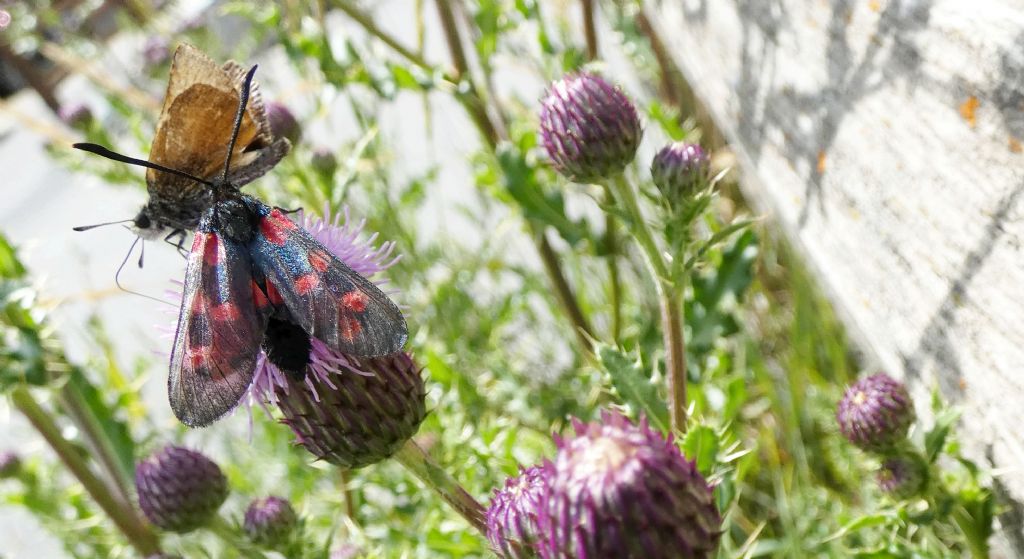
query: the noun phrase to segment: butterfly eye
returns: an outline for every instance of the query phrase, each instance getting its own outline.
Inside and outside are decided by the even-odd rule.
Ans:
[[[146,229],[150,228],[152,224],[149,216],[144,213],[140,213],[134,220],[134,224],[137,228],[142,229]]]

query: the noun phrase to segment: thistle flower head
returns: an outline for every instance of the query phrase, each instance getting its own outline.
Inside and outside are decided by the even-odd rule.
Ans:
[[[61,106],[58,111],[58,116],[63,123],[69,127],[77,129],[86,129],[93,119],[93,114],[89,106],[82,103],[73,103],[67,105]]]
[[[556,170],[569,179],[580,182],[592,182],[621,172],[634,158],[642,136],[642,130],[635,106],[623,92],[600,77],[589,73],[571,74],[552,84],[542,103],[540,114],[540,133],[542,142]]]
[[[909,429],[915,418],[913,403],[906,388],[902,383],[883,373],[879,373],[859,380],[847,389],[837,408],[837,419],[841,433],[853,444],[865,450],[884,451],[892,448],[905,439]]]
[[[265,111],[272,133],[275,138],[287,138],[293,145],[297,144],[301,136],[301,126],[289,108],[283,104],[275,101],[265,102]]]
[[[329,175],[335,171],[338,165],[337,159],[333,151],[323,146],[319,146],[314,148],[311,154],[310,163],[313,169],[322,174]]]
[[[17,476],[21,469],[22,463],[18,454],[12,451],[4,451],[0,453],[0,479],[5,479]]]
[[[340,374],[306,377],[308,389],[303,389],[295,379],[289,379],[289,385],[274,387],[276,401],[284,416],[282,421],[291,428],[300,444],[318,458],[345,468],[354,469],[378,462],[391,456],[416,432],[426,413],[424,384],[418,367],[409,354],[400,352],[388,356],[373,358],[360,358],[345,356],[346,364],[339,366]]]
[[[522,469],[518,476],[511,477],[506,480],[503,488],[496,489],[486,512],[487,537],[493,550],[505,559],[526,559],[536,556],[533,550],[538,537],[538,527],[537,520],[546,489],[545,467],[540,465]]]
[[[271,547],[278,546],[286,542],[298,525],[298,516],[288,500],[274,496],[271,496],[254,500],[245,511],[243,527],[246,533],[254,542]]]
[[[175,532],[188,532],[207,523],[217,511],[228,495],[227,481],[217,464],[202,454],[185,448],[169,445],[137,464],[135,481],[140,507],[151,523],[162,529]]]
[[[925,487],[928,477],[928,467],[922,457],[916,453],[906,452],[900,452],[888,456],[883,460],[876,477],[880,489],[885,493],[897,499],[907,499],[918,495]]]
[[[709,157],[699,145],[680,142],[676,142],[666,146],[659,151],[652,160],[651,171],[653,182],[665,198],[672,204],[690,197],[700,188],[705,181],[709,165]]]
[[[539,552],[546,559],[592,559],[605,557],[655,559],[704,558],[713,557],[720,537],[721,518],[715,506],[711,488],[697,470],[693,462],[686,460],[672,441],[651,429],[645,420],[636,425],[622,414],[603,413],[602,421],[588,424],[575,421],[575,437],[556,441],[559,451],[547,470],[547,491],[539,521],[541,537]]]
[[[146,65],[150,67],[160,66],[167,62],[170,58],[170,45],[168,40],[164,37],[160,35],[153,35],[148,38],[143,47],[143,58]]]

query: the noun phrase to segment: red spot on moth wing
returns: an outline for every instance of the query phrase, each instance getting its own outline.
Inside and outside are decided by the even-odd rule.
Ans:
[[[350,342],[353,341],[362,329],[360,322],[354,318],[342,316],[339,321],[339,332],[343,338]]]
[[[346,293],[341,297],[341,302],[344,307],[349,310],[356,313],[361,313],[365,311],[367,299],[365,294],[362,291],[354,290]]]
[[[293,230],[298,228],[298,226],[279,210],[279,209],[274,208],[267,217],[271,219],[280,227],[287,230]]]
[[[203,256],[205,263],[210,266],[216,266],[221,259],[222,245],[218,236],[214,233],[204,233],[203,235],[205,238],[203,242],[204,249]]]
[[[250,280],[252,296],[257,309],[260,309],[268,305],[269,300],[255,280]]]
[[[233,303],[229,301],[215,306],[210,309],[210,315],[213,320],[219,322],[230,322],[237,321],[241,316],[238,307]]]
[[[280,306],[284,303],[283,298],[277,289],[271,281],[267,281],[266,286],[266,294],[272,304],[276,306]]]
[[[191,370],[196,371],[205,369],[210,360],[210,347],[206,346],[198,346],[192,348],[186,349],[186,356]]]
[[[310,273],[297,277],[294,282],[296,292],[300,295],[306,295],[318,287],[320,283],[318,276],[314,273]]]
[[[203,245],[204,240],[209,233],[196,233],[193,238],[193,242],[190,253],[198,253]]]
[[[312,268],[318,272],[324,272],[329,268],[330,260],[326,254],[320,251],[311,251],[307,258]]]
[[[279,219],[275,218],[273,211],[270,215],[261,218],[259,226],[261,234],[271,243],[282,247],[286,242],[289,235],[289,231],[295,227],[288,227],[282,224],[287,223],[293,225],[288,219],[278,215]]]

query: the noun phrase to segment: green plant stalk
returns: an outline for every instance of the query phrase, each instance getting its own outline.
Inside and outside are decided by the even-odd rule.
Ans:
[[[466,93],[453,93],[455,97],[467,112],[491,153],[496,153],[499,142],[503,139],[491,121],[477,90],[468,75],[468,65],[450,6],[446,0],[438,0],[437,4],[444,28],[449,48],[453,50],[453,59],[460,76],[464,76],[469,87]],[[556,299],[571,322],[584,355],[590,357],[593,353],[588,336],[592,336],[593,332],[561,268],[558,256],[543,232],[528,222],[529,231],[533,239],[543,265],[556,294]],[[435,68],[419,55],[401,45],[399,41],[376,26],[371,17],[345,0],[337,0],[334,4],[372,36],[382,41],[409,62],[426,71],[434,72]],[[457,86],[459,79],[446,73],[444,79]]]
[[[346,469],[341,469],[339,473],[339,482],[345,503],[345,512],[347,517],[356,525],[360,524],[356,516],[356,511],[354,493],[351,487],[351,471]]]
[[[475,499],[449,474],[424,451],[414,440],[410,439],[393,457],[425,484],[439,494],[442,499],[484,536],[486,535],[485,508]]]
[[[669,267],[640,209],[633,187],[623,174],[619,173],[609,181],[608,185],[615,197],[618,204],[629,216],[629,229],[644,255],[657,289],[666,357],[666,376],[668,383],[668,403],[671,427],[673,432],[680,434],[686,432],[687,418],[686,387],[686,362],[685,341],[682,330],[683,324],[682,294],[679,286],[674,283],[669,271]]]
[[[12,403],[28,420],[43,437],[68,469],[79,481],[93,499],[110,518],[142,557],[160,553],[157,537],[132,509],[119,504],[105,483],[94,474],[78,450],[60,434],[60,430],[48,412],[41,407],[25,386],[14,388],[11,394]]]
[[[115,495],[124,506],[131,506],[132,501],[128,488],[130,473],[124,470],[116,456],[110,440],[104,433],[97,419],[88,409],[84,402],[81,394],[72,384],[68,383],[61,388],[58,394],[58,398],[70,418],[81,431],[92,451],[96,455],[109,483],[115,491]]]
[[[595,23],[595,11],[594,0],[581,0],[582,16],[587,49],[587,58],[592,61],[596,60],[599,56],[598,42]]]
[[[604,245],[608,270],[611,311],[611,319],[610,336],[613,343],[618,344],[621,331],[622,299],[622,289],[618,263],[617,219],[611,212],[605,212],[605,224]],[[614,194],[606,187],[606,204],[610,205],[614,204]]]

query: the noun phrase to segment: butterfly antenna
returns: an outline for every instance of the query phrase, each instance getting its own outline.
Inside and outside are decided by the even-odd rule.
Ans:
[[[126,219],[128,220],[123,220],[89,225],[73,227],[73,230],[78,232],[85,231],[104,226],[127,223],[135,221],[132,219]]]
[[[258,66],[254,65],[247,73],[242,87],[239,103],[227,152],[222,179],[223,182],[227,182],[233,152],[240,129],[250,94],[252,80]]]
[[[72,147],[102,156],[115,161],[136,165],[152,169],[177,175],[200,183],[209,186],[214,186],[211,182],[194,176],[186,172],[166,167],[152,162],[123,155],[108,149],[106,147],[91,143],[74,143]]]
[[[136,246],[142,238],[141,236],[137,236],[133,242],[129,250],[118,269],[115,275],[115,283],[119,289],[127,293],[133,294],[165,304],[174,305],[168,301],[125,288],[120,282],[119,278],[120,274],[124,268]],[[140,256],[139,266],[142,266],[142,257]]]

